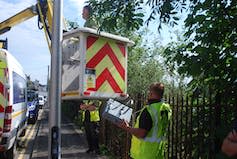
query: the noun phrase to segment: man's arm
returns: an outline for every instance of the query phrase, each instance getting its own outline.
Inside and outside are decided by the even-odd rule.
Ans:
[[[122,122],[118,124],[119,127],[135,136],[138,138],[142,138],[146,137],[148,131],[144,129],[140,128],[134,128],[130,127],[128,123],[127,122],[123,120]]]
[[[229,157],[237,155],[237,134],[234,130],[233,132],[230,132],[226,138],[224,140],[222,146],[222,150],[225,154],[229,156]]]
[[[138,138],[145,138],[149,131],[151,130],[152,126],[152,120],[150,115],[147,109],[144,109],[141,113],[139,120],[139,126],[138,128],[134,128],[130,127],[128,123],[125,121],[121,122],[123,123],[118,124],[119,127],[130,133]]]

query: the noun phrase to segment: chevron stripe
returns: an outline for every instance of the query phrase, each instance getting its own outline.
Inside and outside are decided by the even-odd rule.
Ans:
[[[97,53],[107,42],[113,50],[115,50],[114,52],[118,59],[119,59],[120,63],[124,63],[125,53],[125,49],[124,45],[117,43],[115,43],[115,42],[111,40],[109,41],[108,39],[102,38],[93,37],[89,36],[87,40],[87,46],[88,48],[86,57],[88,62],[89,61],[97,54]]]
[[[109,44],[115,54],[117,55],[118,59],[125,59],[125,53],[122,52],[119,46],[119,45],[114,42],[109,42]],[[123,63],[123,61],[120,62]]]
[[[111,74],[107,68],[98,76],[98,78],[96,80],[96,88],[98,91],[98,87],[99,89],[101,85],[106,81],[108,82],[115,93],[122,93],[122,90],[121,90]]]
[[[0,105],[4,106],[8,104],[8,102],[5,97],[1,94],[0,95]]]
[[[97,91],[101,92],[105,92],[110,93],[108,92],[114,93],[114,90],[113,89],[107,81],[104,81],[104,82]]]
[[[123,67],[119,61],[118,60],[116,56],[111,48],[107,43],[102,49],[98,52],[97,53],[87,64],[86,66],[89,68],[95,68],[98,63],[100,63],[103,58],[107,55],[108,55],[113,63],[117,70],[124,79],[125,77],[125,71]]]
[[[4,105],[3,107],[0,103],[0,113],[3,112],[4,112]]]
[[[118,46],[118,45],[113,42],[114,43],[109,42],[109,45],[113,52],[117,58],[119,62],[122,66],[125,66],[125,57]]]
[[[117,45],[119,48],[121,52],[125,57],[126,54],[125,45],[121,43],[117,43]]]
[[[7,66],[6,60],[5,62],[3,59],[0,59],[0,68],[6,68]]]
[[[107,43],[106,39],[102,38],[100,38],[95,42],[94,42],[92,46],[87,49],[86,54],[86,61],[88,61],[96,55],[99,50],[102,50],[100,49],[104,47],[103,46]]]
[[[107,68],[116,82],[120,87],[120,89],[124,91],[125,89],[125,82],[123,77],[121,77],[121,76],[118,72],[111,60],[108,56],[105,56],[101,62],[97,65],[95,69],[96,69],[96,73],[97,77]]]
[[[5,89],[3,84],[0,80],[0,94],[4,95],[4,89]]]
[[[0,67],[0,77],[1,81],[5,79],[4,78],[5,73],[4,69],[1,69]]]
[[[98,37],[90,36],[88,36],[87,39],[87,49],[91,47],[98,39]]]

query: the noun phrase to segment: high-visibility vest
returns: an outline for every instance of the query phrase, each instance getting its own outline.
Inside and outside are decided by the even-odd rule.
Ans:
[[[86,104],[94,104],[96,106],[96,110],[94,111],[90,111],[90,121],[92,122],[96,122],[100,121],[99,111],[99,107],[101,103],[102,102],[97,102],[89,100],[84,100],[82,101]],[[85,109],[82,113],[82,119],[84,122],[85,118]]]
[[[142,110],[137,119],[134,128],[139,128],[139,122],[140,116],[142,112],[146,107],[152,119],[152,127],[150,131],[148,133],[145,138],[138,138],[133,135],[132,138],[130,153],[131,151],[131,157],[135,159],[161,159],[165,158],[165,152],[167,144],[166,135],[169,122],[171,115],[171,110],[169,105],[161,102],[157,103],[154,103],[148,106],[147,106]],[[168,117],[165,115],[161,115],[161,111],[166,111],[168,116]]]

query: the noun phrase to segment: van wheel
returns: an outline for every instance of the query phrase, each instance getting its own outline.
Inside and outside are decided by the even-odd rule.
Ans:
[[[6,151],[4,157],[5,155],[5,159],[16,159],[17,157],[17,140],[16,140],[12,147],[8,150]]]
[[[23,129],[19,137],[24,137],[26,133],[26,129],[27,128]]]

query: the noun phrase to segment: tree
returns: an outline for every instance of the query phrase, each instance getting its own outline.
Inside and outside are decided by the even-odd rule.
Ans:
[[[161,52],[156,48],[157,50],[149,48],[148,44],[144,38],[145,35],[147,35],[147,31],[141,31],[131,37],[130,38],[135,42],[135,46],[131,48],[129,48],[128,57],[128,92],[132,98],[136,100],[137,104],[136,103],[138,110],[144,103],[144,98],[147,94],[148,89],[150,84],[154,82],[158,82],[161,81],[164,74],[161,63],[160,62],[157,58],[152,58],[157,55]]]
[[[144,14],[142,12],[141,4],[143,3],[142,0],[134,1],[136,0],[128,0],[124,1],[116,0],[118,1],[110,0],[99,0],[101,1],[95,0],[89,0],[88,3],[92,6],[93,10],[93,14],[96,15],[95,17],[101,27],[100,28],[101,30],[109,32],[115,32],[126,35],[126,34],[139,29],[143,22],[143,18]]]
[[[188,15],[185,21],[185,27],[186,31],[184,35],[184,39],[185,43],[175,48],[173,46],[169,46],[166,51],[166,58],[172,62],[176,62],[179,72],[193,78],[192,84],[197,85],[202,84],[210,87],[217,92],[222,93],[227,91],[236,93],[237,83],[237,67],[236,69],[237,61],[236,47],[237,35],[236,27],[237,19],[237,1],[231,0],[226,0],[222,1],[218,0],[192,0],[194,1],[176,0],[163,1],[155,0],[149,0],[145,1],[141,0],[123,1],[117,0],[113,1],[109,0],[89,0],[89,2],[93,7],[99,18],[101,18],[102,26],[106,24],[106,28],[116,29],[119,25],[120,30],[124,28],[131,30],[137,29],[143,25],[144,6],[146,5],[150,7],[150,15],[146,21],[147,25],[151,21],[156,21],[158,29],[161,29],[162,23],[166,23],[173,27],[179,20],[179,15],[185,11]]]
[[[185,0],[170,0],[166,1],[154,0],[146,0],[148,1],[140,0],[122,0],[124,1],[118,0],[90,0],[86,1],[92,6],[95,14],[98,18],[98,21],[100,21],[101,27],[108,31],[120,30],[124,30],[133,31],[139,29],[143,25],[144,21],[144,15],[146,12],[150,12],[149,17],[145,21],[148,25],[150,21],[157,20],[158,24],[158,29],[161,29],[162,23],[167,23],[172,26],[176,24],[179,19],[177,15],[185,10],[189,2]],[[145,7],[148,6],[148,8]]]
[[[185,34],[185,40],[186,42],[178,46],[170,45],[166,51],[166,56],[169,60],[177,63],[179,72],[193,77],[192,83],[196,85],[203,85],[208,86],[217,93],[224,95],[226,93],[236,93],[237,85],[237,68],[236,70],[237,62],[236,42],[237,42],[236,30],[237,10],[235,6],[237,5],[237,1],[229,1],[207,0],[202,2],[198,2],[190,8],[190,12],[185,22],[187,30]]]
[[[192,78],[193,79],[190,84],[194,89],[209,89],[216,97],[215,113],[216,117],[215,121],[216,127],[215,137],[216,146],[218,145],[216,141],[221,141],[221,137],[226,134],[220,134],[220,131],[227,130],[225,126],[229,124],[232,117],[231,108],[228,117],[228,121],[221,120],[223,115],[222,116],[223,107],[221,107],[221,101],[224,101],[224,105],[232,106],[236,105],[237,89],[237,6],[237,0],[194,0],[190,1],[180,0],[168,0],[164,1],[158,0],[136,1],[134,0],[130,2],[135,10],[132,10],[134,14],[137,14],[136,9],[141,7],[145,4],[150,7],[150,14],[146,22],[147,24],[152,21],[156,21],[158,30],[161,30],[164,23],[172,27],[179,22],[179,15],[185,11],[187,16],[184,22],[185,26],[185,32],[183,42],[173,43],[169,44],[164,53],[167,63],[173,64],[177,68],[179,73]],[[130,21],[130,25],[138,21],[133,14],[131,14],[126,10],[115,9],[121,6],[126,6],[127,1],[114,0],[116,1],[108,1],[108,7],[114,3],[112,8],[107,10],[98,8],[98,12],[102,15],[108,15],[111,13],[114,15],[123,15],[121,16],[114,16],[114,23],[105,23],[112,28],[116,28],[117,21],[126,24],[122,17],[124,16]],[[98,0],[96,4],[102,4],[106,1]],[[142,26],[143,22],[138,24]]]

